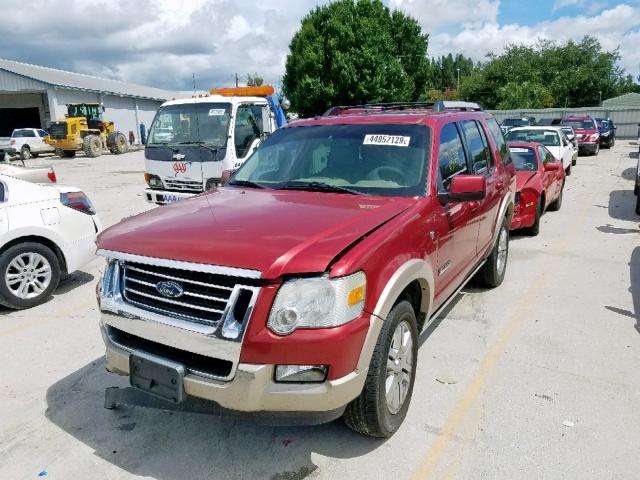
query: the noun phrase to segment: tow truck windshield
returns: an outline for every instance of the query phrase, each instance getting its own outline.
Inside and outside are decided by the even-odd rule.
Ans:
[[[411,197],[424,195],[426,190],[430,139],[430,129],[424,126],[399,124],[351,124],[347,125],[322,125],[286,128],[276,131],[247,161],[236,173],[228,185],[243,187],[307,190],[317,192],[326,192]]]
[[[227,139],[230,120],[231,103],[186,103],[177,105],[168,105],[160,108],[152,124],[149,135],[148,144],[152,145],[175,144],[186,145],[191,144],[224,147]]]

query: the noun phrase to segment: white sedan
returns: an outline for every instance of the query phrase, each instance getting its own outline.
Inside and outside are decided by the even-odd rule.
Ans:
[[[0,304],[17,309],[30,308],[47,300],[58,285],[61,275],[73,272],[94,258],[96,234],[102,229],[89,198],[76,187],[52,186],[31,183],[5,175],[0,175]]]
[[[571,168],[574,161],[575,152],[572,144],[568,139],[560,126],[529,126],[525,127],[519,127],[511,129],[505,136],[507,141],[535,142],[544,145],[553,154],[556,159],[561,161],[567,175],[571,175]]]

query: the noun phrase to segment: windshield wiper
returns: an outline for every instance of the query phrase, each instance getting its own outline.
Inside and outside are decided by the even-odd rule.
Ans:
[[[227,183],[229,185],[235,186],[252,188],[265,189],[271,189],[271,187],[269,187],[263,184],[261,184],[247,180],[233,180]]]
[[[323,182],[311,181],[288,181],[278,188],[285,190],[299,190],[318,191],[342,193],[357,195],[361,195],[361,192],[344,187]]]

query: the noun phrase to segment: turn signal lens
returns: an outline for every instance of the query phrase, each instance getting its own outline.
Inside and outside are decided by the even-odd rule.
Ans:
[[[348,305],[351,306],[355,305],[363,301],[364,301],[364,286],[362,285],[350,291],[348,295]]]

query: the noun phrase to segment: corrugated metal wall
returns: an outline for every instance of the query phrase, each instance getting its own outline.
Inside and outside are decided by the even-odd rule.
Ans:
[[[590,115],[595,117],[610,118],[612,119],[617,128],[616,135],[620,138],[637,138],[638,134],[638,125],[640,122],[640,108],[623,108],[625,107],[612,108],[586,107],[588,108],[574,108],[564,109],[560,108],[540,109],[504,110],[492,110],[490,111],[496,118],[500,122],[507,118],[513,117],[532,116],[538,120],[542,118],[557,118],[574,115],[583,116]]]

